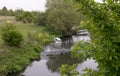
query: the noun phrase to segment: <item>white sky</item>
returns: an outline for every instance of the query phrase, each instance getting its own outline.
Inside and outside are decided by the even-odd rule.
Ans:
[[[2,9],[5,5],[7,8],[8,9],[13,9],[13,10],[22,8],[23,10],[30,11],[43,11],[41,12],[45,11],[46,8],[45,7],[46,0],[0,0],[0,9]],[[95,0],[100,2],[103,0]]]
[[[0,9],[1,9],[5,6],[9,9],[13,9],[13,10],[22,8],[23,10],[30,11],[45,11],[45,6],[46,0],[0,0]]]

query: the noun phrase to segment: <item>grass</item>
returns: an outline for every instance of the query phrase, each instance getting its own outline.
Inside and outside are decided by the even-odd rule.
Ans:
[[[17,27],[15,28],[22,33],[24,38],[26,38],[29,32],[30,33],[43,33],[45,31],[44,28],[44,27],[33,24],[34,23],[28,24],[29,23],[26,24],[20,23],[16,23],[13,25]],[[0,31],[0,43],[3,42],[1,38],[1,28]],[[0,28],[3,26],[7,25],[5,24],[0,24]]]
[[[27,34],[31,32],[31,33],[38,32],[43,32],[44,27],[38,26],[34,24],[15,24],[16,28],[22,33],[25,38]]]
[[[26,40],[28,41],[24,41],[20,47],[17,47],[6,45],[3,41],[1,37],[1,29],[0,30],[0,76],[5,76],[10,73],[14,73],[20,71],[26,66],[30,63],[30,61],[34,59],[39,58],[39,55],[41,54],[39,54],[42,49],[43,43],[47,43],[51,41],[52,41],[53,37],[52,39],[52,36],[47,33],[46,32],[44,29],[44,27],[38,26],[34,24],[30,23],[32,24],[25,24],[19,22],[13,23],[16,27],[16,29],[20,31],[23,34],[24,40],[28,39]],[[0,24],[0,28],[3,26],[5,26],[4,20],[5,21],[10,20],[14,20],[14,17],[10,18],[12,17],[0,17],[0,21],[3,21],[3,22],[4,23]],[[39,37],[35,35],[39,35],[37,34],[42,33],[39,36]],[[28,34],[30,35],[28,38]]]

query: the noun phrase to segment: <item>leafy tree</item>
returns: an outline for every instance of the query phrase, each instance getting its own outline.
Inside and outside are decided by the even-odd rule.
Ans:
[[[38,23],[39,25],[38,19],[39,21],[39,17],[41,13],[37,11],[33,11],[31,12],[34,16],[34,23]]]
[[[75,29],[74,31],[73,27],[77,27],[78,24],[79,26],[80,17],[78,13],[76,11],[74,7],[74,5],[72,1],[70,0],[66,0],[66,2],[63,0],[48,0],[47,5],[46,5],[48,9],[46,12],[47,16],[46,25],[48,29],[53,31],[54,32],[59,33],[57,34],[62,34],[64,36],[70,36],[74,33]]]
[[[120,9],[120,1],[118,0],[103,0],[103,3],[97,3],[93,0],[73,0],[78,3],[78,7],[82,12],[83,13],[87,16],[88,20],[86,21],[85,25],[88,29],[91,34],[91,37],[93,41],[90,43],[86,43],[84,44],[89,45],[89,48],[87,45],[87,49],[86,47],[82,47],[80,46],[84,43],[81,44],[81,42],[77,43],[72,49],[73,54],[78,57],[79,57],[83,54],[79,53],[78,54],[78,50],[85,49],[87,50],[83,52],[84,56],[89,57],[91,57],[98,62],[98,72],[95,73],[98,73],[94,75],[99,76],[120,76],[120,57]],[[87,76],[91,76],[92,74],[91,75],[87,75]]]
[[[1,11],[3,16],[8,15],[8,11],[6,7],[4,6],[2,10]]]
[[[14,16],[15,14],[13,10],[12,9],[8,10],[6,7],[2,7],[4,8],[0,9],[0,15],[3,16]]]
[[[23,20],[26,20],[26,24],[28,22],[29,23],[33,22],[34,18],[33,14],[30,12],[24,12],[23,15]]]
[[[15,16],[15,14],[13,10],[11,9],[7,12],[9,12],[9,16]]]
[[[16,20],[18,21],[22,21],[24,23],[32,23],[34,20],[34,15],[30,12],[23,12],[23,13],[16,15]]]
[[[2,10],[7,11],[7,8],[4,6]]]
[[[16,10],[15,11],[15,15],[18,15],[23,14],[24,10],[22,9],[18,9]]]
[[[46,18],[46,13],[40,13],[38,16],[37,20],[36,18],[36,23],[41,26],[46,26],[46,20],[47,16]]]

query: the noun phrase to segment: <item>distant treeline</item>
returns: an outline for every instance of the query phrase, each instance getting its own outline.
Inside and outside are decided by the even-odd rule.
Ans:
[[[19,14],[22,14],[23,12],[27,12],[22,9],[18,9],[14,11],[12,9],[8,10],[5,6],[1,9],[0,10],[0,16],[15,16]],[[34,11],[30,12],[34,14],[35,14],[40,12]]]
[[[12,9],[8,10],[6,7],[2,7],[4,8],[0,9],[0,16],[14,16],[22,12],[24,11],[22,9],[18,9],[14,11]]]
[[[28,23],[35,22],[37,18],[40,14],[40,12],[38,11],[34,11],[28,12],[30,11],[25,11],[22,9],[18,9],[14,11],[12,9],[8,10],[6,7],[2,7],[4,8],[0,9],[0,16],[15,16],[17,22],[18,21],[25,23]]]

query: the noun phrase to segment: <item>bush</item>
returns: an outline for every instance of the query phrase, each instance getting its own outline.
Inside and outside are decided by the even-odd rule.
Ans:
[[[30,23],[34,22],[34,15],[30,12],[26,12],[16,15],[15,19],[16,17],[16,21],[22,21],[24,23]]]
[[[36,23],[41,26],[46,26],[46,22],[47,16],[46,18],[46,13],[40,13],[36,20]]]
[[[6,44],[10,45],[11,46],[19,46],[23,40],[23,37],[21,33],[14,28],[16,27],[10,24],[8,25],[7,25],[3,27],[2,28],[2,38]]]
[[[32,13],[28,12],[24,12],[23,15],[23,20],[24,22],[24,18],[26,22],[24,23],[32,23],[34,20],[34,15]]]
[[[24,17],[23,22],[24,23],[32,23],[33,21],[33,20],[29,15],[28,17]]]
[[[15,17],[17,22],[18,21],[22,21],[23,20],[23,16],[21,15],[17,15]]]
[[[78,65],[74,64],[72,66],[65,64],[66,65],[62,65],[59,69],[60,69],[60,72],[61,76],[78,76],[79,74],[78,70],[77,72],[75,68],[76,66]]]

